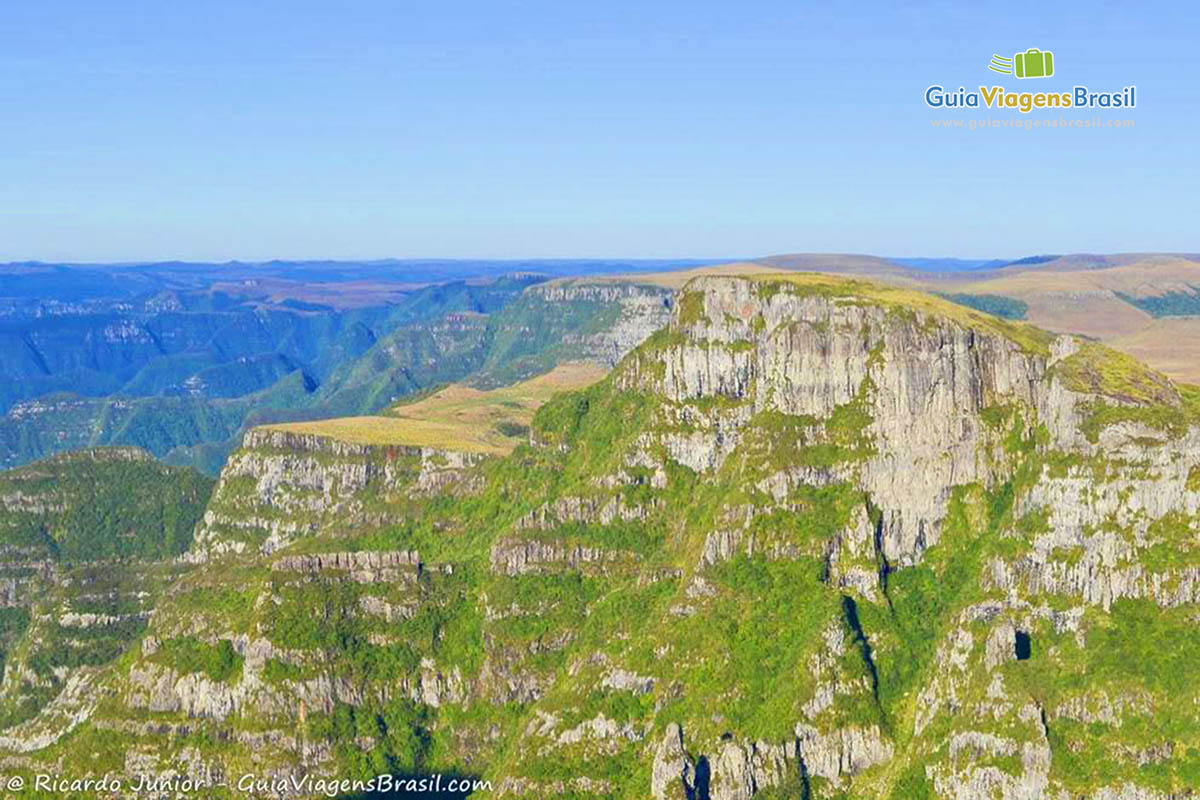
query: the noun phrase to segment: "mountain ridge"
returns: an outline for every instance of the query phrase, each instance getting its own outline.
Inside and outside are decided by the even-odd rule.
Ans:
[[[674,298],[670,320],[591,387],[550,400],[536,412],[527,441],[507,455],[488,457],[432,448],[358,445],[268,429],[253,429],[222,474],[188,554],[189,568],[157,607],[146,634],[117,661],[88,673],[111,692],[89,710],[65,696],[59,707],[78,721],[67,730],[34,719],[4,741],[39,743],[23,758],[62,762],[79,773],[225,775],[248,771],[278,775],[453,771],[492,778],[500,796],[654,798],[879,797],[1160,798],[1183,793],[1200,767],[1192,753],[1197,713],[1179,697],[1198,696],[1187,629],[1200,597],[1200,563],[1194,551],[1200,468],[1197,392],[1100,345],[994,317],[916,291],[819,275],[696,277]],[[1179,649],[1154,646],[1172,636]]]
[[[291,281],[261,273],[205,275],[196,265],[144,267],[133,291],[148,290],[136,300],[104,298],[114,287],[63,271],[50,295],[67,300],[32,307],[18,298],[0,302],[0,335],[10,342],[0,373],[9,377],[0,402],[16,404],[0,420],[0,464],[11,466],[65,448],[109,444],[142,446],[173,463],[190,463],[215,474],[243,429],[255,424],[373,413],[404,394],[463,379],[499,385],[550,369],[557,360],[580,357],[578,341],[608,337],[608,352],[583,354],[609,365],[638,338],[621,332],[657,327],[663,316],[646,291],[676,290],[696,274],[754,274],[786,267],[855,275],[942,294],[967,306],[1035,322],[1045,329],[1097,338],[1184,381],[1200,381],[1200,368],[1186,354],[1200,348],[1200,263],[1188,255],[1140,254],[1042,256],[1019,259],[1001,268],[930,271],[875,256],[803,254],[659,272],[657,266],[688,267],[684,262],[642,263],[642,271],[538,280],[517,275],[497,282],[477,276],[438,285],[415,284],[396,269],[380,267],[388,281],[377,281],[348,263],[292,276]],[[608,300],[583,299],[583,290],[573,290],[572,311],[527,285],[622,287],[645,295],[640,308],[611,290]],[[71,301],[67,289],[100,294]],[[532,331],[533,345],[521,342],[522,325]],[[604,262],[596,268],[617,269],[621,264]],[[563,349],[555,337],[577,342]],[[470,313],[491,313],[491,322]],[[454,263],[469,272],[472,262]],[[443,366],[431,371],[430,357]]]

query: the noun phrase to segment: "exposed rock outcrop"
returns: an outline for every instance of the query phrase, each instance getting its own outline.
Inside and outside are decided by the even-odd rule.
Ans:
[[[252,431],[228,464],[198,532],[190,571],[151,609],[124,598],[119,608],[92,608],[93,592],[39,605],[17,574],[0,574],[0,605],[34,610],[32,626],[70,642],[137,625],[140,645],[107,674],[113,702],[89,704],[90,690],[65,693],[55,713],[14,727],[0,743],[15,755],[46,747],[66,764],[75,754],[54,749],[66,730],[119,730],[128,773],[227,775],[249,769],[280,777],[409,763],[494,777],[498,796],[650,796],[658,800],[897,797],[1135,800],[1186,796],[1200,734],[1193,626],[1200,617],[1200,427],[1191,391],[1107,357],[1101,346],[982,316],[934,298],[810,276],[699,278],[669,303],[663,291],[593,282],[556,282],[536,288],[545,302],[618,302],[641,315],[584,345],[596,359],[614,359],[638,341],[609,379],[542,409],[525,444],[497,462],[438,450],[351,445],[269,429]],[[39,673],[19,651],[5,681],[40,686],[75,680],[67,655]],[[27,510],[37,499],[15,494],[0,501]],[[668,327],[652,335],[642,325],[659,315]],[[35,565],[33,554],[13,551],[12,564]]]

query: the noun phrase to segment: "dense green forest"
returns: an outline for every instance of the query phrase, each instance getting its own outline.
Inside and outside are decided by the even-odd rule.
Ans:
[[[984,294],[953,293],[939,295],[950,301],[965,306],[1006,319],[1017,320],[1026,319],[1028,304],[1021,300],[1000,295]]]

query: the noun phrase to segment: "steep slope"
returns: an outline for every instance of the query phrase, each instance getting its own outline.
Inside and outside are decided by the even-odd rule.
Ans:
[[[1001,296],[1025,304],[1028,319],[1045,329],[1093,337],[1132,355],[1179,380],[1200,381],[1200,371],[1195,360],[1180,359],[1177,353],[1200,345],[1200,308],[1196,287],[1200,287],[1200,261],[1194,256],[1162,254],[1126,254],[1109,256],[1078,255],[1058,257],[1039,263],[1019,264],[999,270],[959,273],[949,276],[923,275],[919,284],[936,291]],[[1163,326],[1165,316],[1172,324]]]
[[[981,265],[967,269],[946,269],[934,259],[888,259],[858,255],[806,254],[770,256],[756,260],[763,267],[809,270],[850,277],[861,277],[946,295],[955,301],[994,313],[1024,318],[1047,330],[1098,339],[1141,360],[1177,380],[1200,382],[1200,362],[1179,355],[1200,346],[1200,257],[1194,254],[1127,253],[1107,255],[1089,254],[1032,256],[1005,263]]]
[[[40,741],[46,722],[52,729],[63,722],[63,707],[93,702],[93,682],[101,671],[141,636],[162,588],[179,576],[181,568],[172,561],[190,548],[194,529],[212,492],[213,482],[189,469],[164,466],[145,452],[130,448],[86,450],[54,457],[0,475],[0,653],[5,667],[0,690],[0,720],[7,729],[41,714],[45,719],[13,728],[22,743],[0,736],[18,749]]]
[[[534,413],[556,393],[584,388],[600,380],[608,370],[588,362],[564,362],[549,372],[512,385],[485,391],[465,384],[452,384],[417,398],[407,398],[377,414],[262,426],[268,429],[330,438],[354,444],[427,446],[476,453],[506,454],[527,438]]]
[[[928,295],[819,275],[697,277],[676,297],[670,323],[626,356],[602,382],[542,406],[526,443],[504,457],[426,447],[373,446],[280,430],[253,430],[225,469],[188,557],[196,566],[161,599],[142,643],[105,673],[105,694],[58,743],[26,753],[21,770],[59,761],[72,774],[187,775],[218,785],[239,774],[364,778],[383,772],[453,772],[486,776],[501,796],[653,798],[1180,798],[1200,781],[1200,679],[1194,670],[1200,562],[1195,556],[1200,495],[1200,396],[1112,350],[991,317]]]
[[[543,286],[539,277],[518,275],[479,285],[462,282],[422,288],[390,306],[334,311],[262,310],[242,302],[220,309],[162,308],[147,300],[149,310],[97,321],[86,314],[73,322],[86,342],[105,340],[112,359],[125,365],[120,382],[95,389],[101,397],[88,397],[91,379],[81,373],[64,371],[54,386],[71,386],[77,393],[46,394],[19,402],[0,418],[0,467],[13,466],[53,452],[102,445],[139,446],[174,464],[188,464],[215,473],[247,427],[267,422],[372,413],[412,393],[468,378],[487,388],[507,384],[547,371],[560,362],[582,359],[608,367],[666,321],[669,291],[632,280],[570,279]],[[113,379],[116,366],[101,368],[96,357],[70,350],[80,339],[62,319],[45,322],[57,334],[59,356],[84,361],[86,368]],[[0,346],[0,353],[22,353],[22,324],[12,323],[9,346]],[[146,346],[145,359],[130,351],[129,336]],[[36,382],[17,388],[34,395],[46,390]],[[18,369],[0,362],[0,373]]]
[[[326,406],[344,412],[389,402],[391,395],[379,399],[344,372],[362,359],[378,367],[378,353],[385,353],[394,369],[407,369],[405,381],[388,387],[395,394],[463,376],[477,365],[469,356],[482,347],[484,322],[459,324],[461,314],[485,320],[539,278],[504,278],[482,286],[459,282],[408,291],[391,303],[341,310],[323,306],[277,304],[260,295],[231,296],[221,292],[166,292],[135,301],[112,302],[97,309],[73,308],[0,319],[0,399],[0,466],[14,466],[61,450],[112,444],[138,446],[177,462],[218,466],[245,420],[270,409],[291,410]],[[216,448],[225,445],[219,459],[198,448]],[[386,349],[374,347],[386,337],[392,344]],[[428,367],[430,361],[443,365],[441,371]]]

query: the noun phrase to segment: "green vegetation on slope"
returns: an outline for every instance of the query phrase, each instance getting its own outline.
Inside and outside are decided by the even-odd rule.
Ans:
[[[262,424],[375,414],[403,398],[449,383],[467,381],[484,389],[504,386],[549,371],[558,364],[597,356],[588,345],[589,338],[612,327],[624,312],[620,297],[629,288],[667,299],[666,289],[616,282],[596,288],[585,281],[568,282],[568,296],[549,296],[536,291],[540,278],[525,276],[478,285],[459,282],[421,289],[392,306],[348,311],[335,315],[289,310],[245,318],[245,309],[222,309],[215,320],[177,314],[152,333],[178,347],[179,353],[151,357],[124,389],[120,381],[92,387],[82,381],[62,381],[0,417],[0,467],[16,465],[63,450],[110,445],[142,447],[173,464],[193,465],[214,476],[244,429]],[[202,348],[210,344],[221,355],[215,362]]]
[[[1135,296],[1120,292],[1115,293],[1124,301],[1148,313],[1157,318],[1168,317],[1181,317],[1200,316],[1200,286],[1191,286],[1192,291],[1171,291],[1160,295],[1148,296]]]
[[[1035,505],[1038,493],[1081,483],[1080,514],[1100,504],[1090,491],[1137,468],[1101,453],[1060,452],[1022,394],[986,398],[964,410],[951,435],[977,437],[980,474],[945,488],[945,517],[920,522],[917,563],[890,563],[882,540],[900,510],[865,489],[867,469],[918,481],[889,459],[905,443],[874,436],[896,396],[917,383],[883,384],[912,345],[879,344],[877,325],[897,325],[929,345],[912,369],[937,358],[948,323],[1012,337],[1035,366],[1049,351],[1050,335],[932,297],[773,275],[756,287],[768,303],[780,292],[819,293],[841,304],[881,304],[891,312],[845,334],[869,374],[825,416],[787,414],[763,400],[754,381],[692,397],[657,391],[686,356],[698,375],[747,355],[754,341],[691,340],[681,324],[655,335],[604,380],[541,404],[515,448],[469,468],[469,479],[434,492],[417,486],[418,457],[381,448],[290,448],[276,442],[244,455],[277,480],[266,494],[250,461],[209,507],[230,522],[216,533],[248,546],[186,576],[157,608],[150,633],[164,645],[148,656],[129,650],[119,666],[144,674],[165,668],[235,685],[256,667],[232,643],[262,636],[275,648],[259,674],[268,701],[247,700],[217,721],[112,702],[97,711],[95,730],[138,731],[130,720],[186,730],[163,740],[131,732],[125,748],[195,749],[226,768],[289,768],[312,752],[329,753],[325,767],[356,777],[392,770],[462,771],[512,779],[531,796],[646,797],[652,753],[669,721],[682,723],[688,752],[712,766],[757,747],[755,770],[814,730],[842,774],[836,780],[807,773],[791,755],[782,784],[756,797],[934,797],[934,781],[985,768],[996,786],[1037,766],[1046,742],[1053,786],[1081,796],[1128,781],[1179,794],[1197,776],[1195,703],[1200,680],[1184,667],[1197,649],[1191,602],[1163,610],[1146,601],[1084,599],[1064,576],[1107,574],[1107,562],[1069,573],[1092,537],[1113,536],[1104,546],[1122,570],[1135,563],[1150,574],[1122,585],[1187,587],[1177,570],[1195,564],[1193,520],[1168,515],[1139,531],[1128,519],[1059,530],[1061,541],[1046,542],[1059,505]],[[1087,344],[1053,368],[1064,383],[1134,413],[1188,414],[1190,390]],[[489,397],[459,388],[391,409],[410,418],[492,426],[521,399],[505,389]],[[359,551],[419,551],[421,563],[333,565],[295,557]],[[1122,726],[1082,719],[1089,689],[1101,694],[1092,704],[1120,715]],[[705,310],[686,294],[678,314],[700,324]],[[1032,643],[1028,660],[1014,656],[1017,629]],[[270,738],[280,745],[267,755],[244,744]],[[86,726],[75,737],[99,752]],[[775,336],[753,322],[738,329]]]
[[[230,641],[226,639],[219,639],[216,644],[210,644],[191,637],[178,637],[161,642],[159,648],[153,656],[154,660],[169,664],[180,673],[204,673],[211,681],[226,682],[240,675],[244,659],[235,652]]]
[[[46,556],[72,563],[118,558],[162,559],[179,555],[190,547],[193,530],[212,492],[213,482],[188,468],[165,466],[141,451],[125,448],[89,450],[65,454],[0,474],[0,494],[13,494],[28,498],[27,502],[8,503],[0,509],[0,543],[41,548]]]
[[[767,274],[753,277],[761,296],[767,297],[788,285],[793,292],[841,299],[845,302],[866,305],[878,305],[895,310],[902,314],[918,313],[950,321],[961,326],[996,334],[1012,341],[1028,352],[1047,355],[1054,335],[1028,324],[1002,319],[924,292],[859,280],[849,280],[828,275],[801,273]]]
[[[1181,435],[1192,425],[1200,421],[1200,387],[1174,383],[1160,373],[1153,371],[1131,357],[1095,343],[1085,342],[1077,352],[1056,363],[1051,370],[1073,391],[1100,396],[1091,404],[1081,430],[1094,443],[1105,427],[1122,422],[1139,423],[1175,436]]]
[[[453,384],[410,401],[395,404],[379,415],[268,425],[267,429],[326,437],[358,444],[432,447],[464,452],[499,454],[508,452],[523,438],[527,437],[534,412],[555,394],[585,387],[600,379],[606,371],[592,364],[573,362],[560,365],[547,373],[510,386],[486,391],[462,384]]]
[[[1021,300],[1000,295],[984,294],[952,293],[938,294],[949,301],[1009,320],[1025,320],[1028,310],[1028,304]]]

